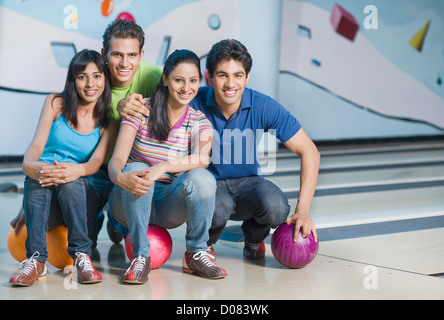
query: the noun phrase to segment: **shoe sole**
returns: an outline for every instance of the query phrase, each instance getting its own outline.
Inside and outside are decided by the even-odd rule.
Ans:
[[[220,276],[216,277],[209,277],[205,276],[194,270],[184,267],[182,267],[182,271],[187,274],[195,275],[203,278],[213,280],[225,278],[226,275],[224,274]]]
[[[78,283],[83,284],[92,284],[102,282],[103,279],[102,278],[96,279],[89,279],[81,280],[78,276],[77,271],[73,268],[69,271],[68,269],[68,273],[71,273],[76,278]]]
[[[46,274],[41,276],[37,278],[36,278],[34,282],[30,284],[21,283],[15,282],[11,282],[10,280],[10,284],[13,286],[20,287],[29,287],[33,285],[35,281],[42,280],[46,280]]]
[[[124,278],[123,282],[129,284],[136,284],[134,285],[141,284],[145,284],[148,280],[148,279],[144,281],[136,280],[125,280]]]
[[[78,283],[83,284],[91,284],[98,283],[102,282],[102,279],[98,279],[96,280],[90,280],[78,281]]]

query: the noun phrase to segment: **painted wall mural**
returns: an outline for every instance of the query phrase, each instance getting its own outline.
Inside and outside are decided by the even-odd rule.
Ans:
[[[102,45],[102,35],[107,25],[113,20],[122,18],[135,20],[142,28],[146,35],[144,59],[161,67],[168,54],[178,48],[187,48],[193,50],[199,56],[204,57],[213,43],[224,38],[238,38],[237,11],[237,0],[227,0],[222,4],[215,0],[169,0],[161,4],[156,0],[61,0],[56,2],[45,0],[3,0],[0,6],[0,155],[23,155],[33,136],[43,103],[47,94],[61,91],[65,82],[67,67],[73,55],[84,48],[89,48],[100,52]],[[10,121],[20,116],[20,122]]]
[[[133,0],[3,0],[0,4],[0,155],[22,155],[32,138],[46,94],[61,91],[66,75],[67,65],[74,54],[85,47],[100,51],[102,46],[102,34],[107,24],[118,18],[134,20],[144,29],[147,38],[144,59],[161,66],[167,55],[177,48],[187,48],[196,52],[202,59],[203,65],[207,53],[213,43],[225,38],[237,38],[246,44],[253,56],[254,60],[250,83],[254,89],[267,93],[277,99],[295,115],[314,140],[337,140],[444,135],[444,41],[444,2],[439,0],[377,0],[370,2],[363,0]]]
[[[285,0],[283,4],[280,57],[281,86],[280,97],[286,104],[294,104],[293,113],[300,114],[310,123],[310,131],[320,140],[348,138],[406,136],[411,129],[418,134],[444,134],[444,91],[441,78],[444,68],[444,48],[442,40],[444,34],[443,3],[438,1],[428,1],[426,5],[419,1],[373,1],[371,6],[365,1],[303,1]],[[292,96],[288,96],[291,87],[303,87],[306,94],[297,89]],[[331,129],[321,132],[316,129],[320,125]],[[416,12],[415,16],[402,17],[406,12]],[[412,32],[421,20],[423,24]]]

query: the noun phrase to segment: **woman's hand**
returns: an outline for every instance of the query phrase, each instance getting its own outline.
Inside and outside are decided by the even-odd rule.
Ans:
[[[62,163],[57,161],[55,161],[53,165],[49,165],[44,167],[40,172],[40,176],[39,180],[38,180],[43,187],[62,184],[74,181],[79,178],[85,175],[83,166],[81,164],[67,163],[66,162]]]
[[[64,178],[63,172],[66,167],[64,164],[51,164],[43,162],[37,161],[28,162],[24,163],[23,169],[24,173],[34,180],[39,181],[42,186],[56,185],[61,183],[65,183],[63,178]]]
[[[146,194],[153,185],[154,181],[147,177],[149,173],[145,170],[140,171],[133,171],[123,172],[117,176],[117,184],[124,189],[131,193],[136,197],[139,197]]]
[[[168,169],[167,170],[168,165],[167,162],[160,162],[146,169],[146,170],[147,173],[146,178],[154,183],[157,180],[166,173]]]

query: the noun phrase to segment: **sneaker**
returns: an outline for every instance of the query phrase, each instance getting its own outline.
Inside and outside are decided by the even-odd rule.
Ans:
[[[243,252],[243,256],[248,259],[253,260],[261,259],[264,258],[265,254],[265,246],[264,241],[258,244],[254,244],[247,241],[245,241],[244,249]]]
[[[144,284],[148,279],[148,275],[151,270],[151,261],[150,257],[145,257],[140,255],[133,259],[131,265],[127,270],[124,275],[123,281],[126,283],[135,284]]]
[[[204,278],[211,279],[218,279],[223,278],[228,274],[225,270],[215,265],[213,261],[215,258],[206,251],[200,251],[196,253],[192,253],[186,250],[182,263],[182,268],[183,272],[190,274],[194,274]]]
[[[90,257],[84,253],[76,252],[76,258],[73,265],[73,271],[76,272],[77,277],[77,281],[82,284],[88,284],[100,282],[102,281],[102,277],[100,273],[96,270],[92,264]]]
[[[25,260],[20,263],[20,267],[22,270],[10,278],[10,283],[15,286],[29,286],[33,285],[35,280],[42,280],[46,278],[47,270],[45,263],[43,263],[35,259],[39,256],[39,252],[35,252],[31,258]]]

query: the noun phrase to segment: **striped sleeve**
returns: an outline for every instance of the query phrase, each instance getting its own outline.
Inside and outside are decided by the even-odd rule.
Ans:
[[[196,111],[192,108],[193,114],[192,113],[193,118],[191,130],[191,136],[193,137],[205,131],[213,131],[213,128],[210,122],[201,111]]]
[[[130,117],[134,120],[132,121],[124,119],[122,119],[121,124],[122,125],[127,124],[125,125],[129,125],[138,131],[141,126],[142,122],[141,120],[135,117],[130,115]]]

